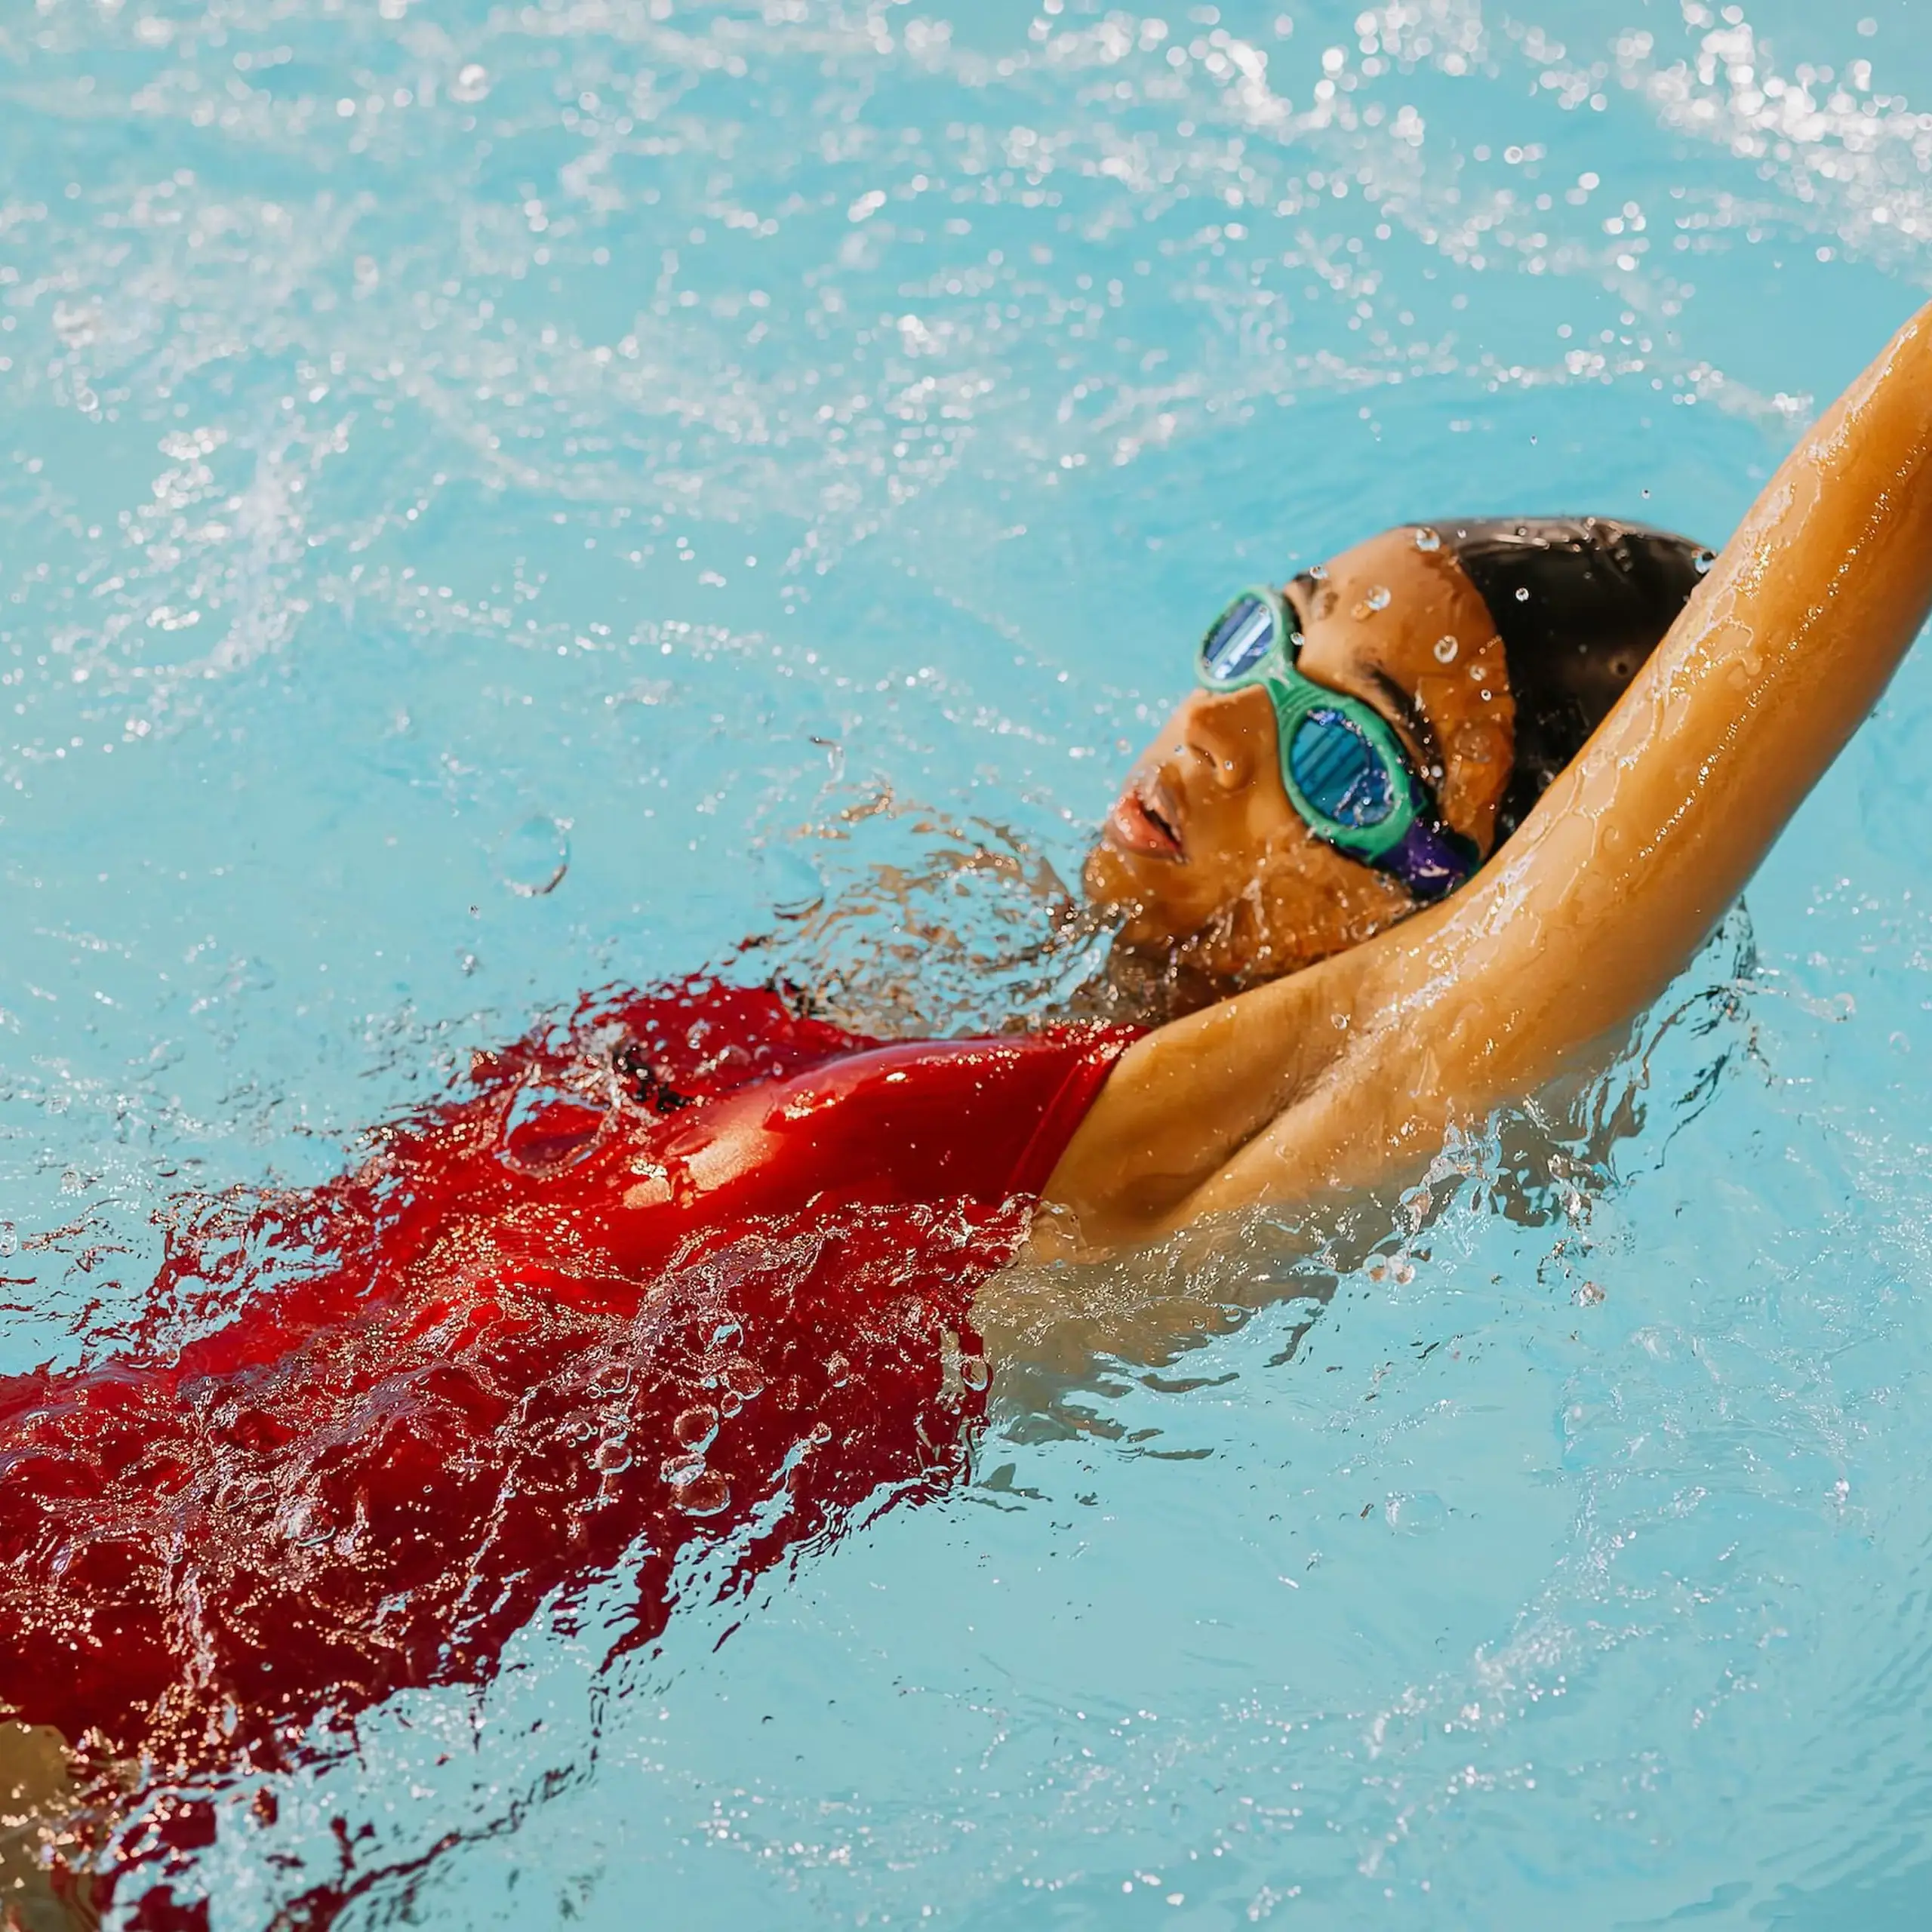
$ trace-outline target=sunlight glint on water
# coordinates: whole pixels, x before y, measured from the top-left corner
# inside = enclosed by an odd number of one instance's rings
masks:
[[[1186,650],[1229,593],[1406,516],[1601,509],[1721,541],[1786,446],[1922,293],[1931,207],[1932,9],[1561,0],[1114,8],[997,0],[540,5],[42,3],[0,17],[0,1169],[1,1367],[104,1349],[137,1304],[175,1193],[334,1172],[357,1133],[588,986],[685,972],[761,934],[872,1017],[945,1031],[1038,1008],[1078,983],[1092,939],[1054,940],[1056,900],[1129,752],[1186,678]],[[400,1698],[364,1727],[360,1751],[278,1779],[272,1826],[234,1789],[198,1871],[223,1927],[261,1925],[355,1850],[357,1925],[962,1926],[1641,1925],[1701,1909],[1717,1924],[1881,1928],[1923,1922],[1932,1536],[1925,836],[1932,660],[1916,660],[1601,1100],[1639,1082],[1641,1129],[1557,1175],[1512,1174],[1509,1134],[1454,1152],[1412,1222],[1323,1272],[1266,1225],[1149,1263],[1234,1314],[1193,1354],[1015,1382],[967,1491],[881,1520],[739,1605],[680,1614],[660,1654],[600,1677],[598,1635],[528,1631],[490,1694]]]

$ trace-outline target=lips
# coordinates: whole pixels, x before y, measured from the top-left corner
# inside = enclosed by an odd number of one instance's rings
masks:
[[[1142,856],[1174,860],[1184,859],[1185,849],[1174,804],[1155,772],[1146,772],[1132,777],[1106,820],[1104,836],[1118,849]]]

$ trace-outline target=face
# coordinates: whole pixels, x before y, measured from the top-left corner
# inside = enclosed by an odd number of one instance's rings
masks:
[[[1124,914],[1123,943],[1226,990],[1282,975],[1357,943],[1415,909],[1416,901],[1398,881],[1320,841],[1291,804],[1281,777],[1273,705],[1259,687],[1222,694],[1198,690],[1183,701],[1134,768],[1085,869],[1086,891],[1098,906]],[[1297,663],[1311,681],[1363,700],[1389,721],[1438,799],[1446,821],[1488,854],[1512,763],[1514,722],[1502,645],[1484,601],[1432,534],[1404,527],[1371,540],[1288,586],[1288,600],[1304,639]],[[1177,641],[1177,660],[1194,640]]]

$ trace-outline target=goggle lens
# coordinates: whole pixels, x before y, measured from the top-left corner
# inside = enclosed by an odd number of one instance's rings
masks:
[[[1204,673],[1211,682],[1224,685],[1250,672],[1263,660],[1275,635],[1276,614],[1266,600],[1251,593],[1236,599],[1221,616],[1202,643],[1201,657]]]
[[[1364,733],[1340,711],[1321,708],[1309,712],[1299,722],[1289,748],[1289,764],[1296,783],[1310,806],[1334,824],[1357,829],[1380,825],[1395,809],[1395,798],[1389,771]]]

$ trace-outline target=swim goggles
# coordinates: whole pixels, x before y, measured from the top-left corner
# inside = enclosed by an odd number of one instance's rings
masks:
[[[1244,591],[1228,605],[1204,635],[1197,654],[1199,680],[1209,691],[1227,691],[1260,685],[1274,704],[1282,781],[1291,804],[1317,838],[1346,855],[1395,877],[1420,900],[1438,899],[1468,878],[1480,862],[1475,847],[1444,823],[1438,805],[1389,724],[1367,703],[1315,683],[1298,669],[1296,660],[1303,641],[1281,593],[1260,586]]]

